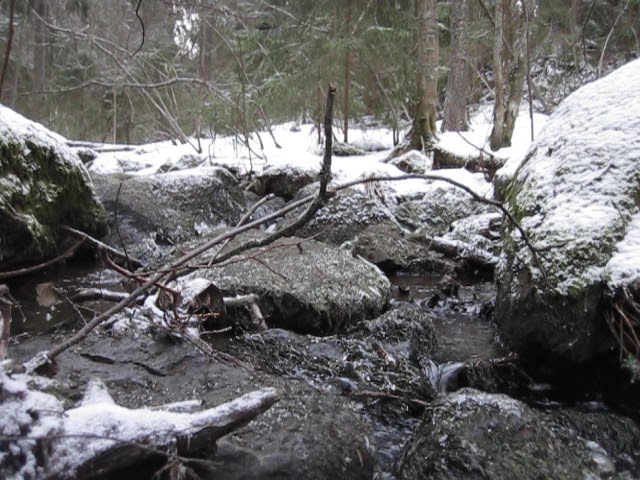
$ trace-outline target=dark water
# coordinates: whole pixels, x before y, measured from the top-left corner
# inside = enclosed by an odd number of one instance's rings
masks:
[[[68,299],[75,293],[86,288],[105,288],[118,291],[123,291],[122,276],[107,268],[99,268],[91,261],[77,261],[68,263],[34,274],[15,278],[7,283],[14,298],[20,305],[24,316],[24,320],[18,313],[14,313],[11,329],[12,337],[24,336],[25,334],[34,335],[61,330],[69,330],[82,325],[84,321],[90,320],[96,311],[103,311],[112,304],[105,302],[89,302],[79,308],[74,308]]]

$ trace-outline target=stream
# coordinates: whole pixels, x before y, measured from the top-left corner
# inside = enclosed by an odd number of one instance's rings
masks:
[[[378,478],[390,479],[403,445],[417,426],[424,408],[424,401],[469,386],[494,393],[505,393],[543,409],[557,409],[569,405],[588,411],[605,411],[610,408],[597,391],[574,392],[572,399],[562,395],[555,399],[556,389],[545,380],[533,380],[524,371],[502,343],[492,320],[495,287],[491,281],[468,279],[442,281],[441,277],[399,275],[390,277],[396,293],[391,303],[391,309],[406,308],[429,313],[437,339],[437,345],[429,357],[418,362],[420,366],[416,374],[427,379],[433,393],[421,398],[424,389],[407,390],[401,383],[415,383],[414,377],[394,377],[388,372],[375,371],[380,364],[372,357],[358,355],[373,342],[370,338],[353,332],[327,337],[312,337],[277,329],[234,337],[219,335],[210,337],[210,342],[216,347],[254,366],[255,375],[228,368],[223,377],[197,373],[203,360],[193,351],[160,358],[157,347],[147,340],[137,346],[136,340],[111,340],[95,336],[61,357],[57,379],[71,387],[69,399],[77,399],[84,384],[92,377],[99,376],[105,380],[115,400],[124,406],[135,407],[209,395],[224,398],[248,382],[266,373],[279,378],[295,391],[309,386],[324,395],[351,395],[360,391],[370,391],[382,385],[381,391],[397,392],[396,397],[366,398],[352,397],[353,404],[369,425]],[[80,289],[91,287],[122,290],[121,277],[108,270],[97,269],[91,264],[75,262],[42,275],[22,279],[9,285],[29,321],[14,323],[10,356],[22,362],[81,325],[80,312],[64,298]],[[413,358],[411,342],[398,342],[391,354],[398,359]],[[93,302],[84,306],[97,310],[105,309],[109,303]],[[84,311],[85,318],[90,318],[90,311]]]

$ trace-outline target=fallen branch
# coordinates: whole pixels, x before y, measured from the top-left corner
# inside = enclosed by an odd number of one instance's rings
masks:
[[[79,291],[70,297],[71,300],[75,302],[79,302],[103,300],[108,301],[121,301],[125,299],[129,296],[129,293],[109,290],[102,288],[87,288]]]
[[[440,237],[434,237],[429,240],[429,248],[435,251],[454,258],[461,258],[467,262],[477,267],[492,271],[498,263],[498,257],[485,250],[470,245],[458,240],[451,240]]]
[[[325,115],[325,136],[326,146],[320,178],[320,188],[318,194],[306,197],[270,215],[231,230],[216,237],[188,252],[170,264],[168,268],[154,274],[145,282],[136,288],[130,295],[90,321],[76,333],[48,351],[41,352],[24,365],[33,370],[52,360],[70,347],[83,339],[96,327],[104,321],[135,302],[139,296],[180,268],[198,256],[222,242],[277,218],[294,209],[311,201],[311,205],[297,221],[264,239],[259,246],[263,246],[291,233],[309,220],[327,201],[330,196],[327,187],[331,177],[331,156],[332,138],[331,129],[333,104],[336,88],[331,84],[327,97],[327,111]],[[67,231],[87,237],[88,235],[66,226]],[[238,249],[234,249],[233,254],[238,253]],[[111,251],[115,250],[105,245]]]
[[[415,404],[421,406],[425,407],[429,405],[429,402],[418,399],[405,397],[403,396],[383,391],[361,390],[360,391],[352,392],[348,394],[349,397],[356,398],[375,398],[379,399],[400,400]]]
[[[140,464],[159,451],[173,450],[179,455],[191,455],[212,448],[218,439],[243,426],[271,407],[279,398],[279,394],[275,389],[269,388],[245,394],[231,401],[210,409],[193,413],[175,413],[176,405],[168,405],[159,410],[140,409],[131,410],[115,404],[105,389],[96,399],[85,398],[80,407],[66,411],[62,419],[61,434],[56,438],[50,439],[52,452],[50,456],[49,474],[66,476],[73,472],[80,478],[103,477],[120,469]],[[194,405],[184,405],[190,410]]]
[[[137,258],[129,256],[106,244],[81,231],[68,226],[62,226],[62,229],[84,240],[86,240],[98,247],[98,248],[126,261],[134,268],[139,268],[143,266],[143,262]]]

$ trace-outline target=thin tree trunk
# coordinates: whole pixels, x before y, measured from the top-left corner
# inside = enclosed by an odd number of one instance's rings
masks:
[[[452,6],[451,47],[449,66],[449,74],[443,114],[442,131],[468,131],[467,116],[467,103],[470,78],[468,62],[465,60],[468,56],[468,41],[467,32],[470,16],[469,0],[461,0]]]
[[[352,52],[350,46],[347,44],[345,58],[345,80],[344,103],[344,136],[343,141],[348,144],[348,131],[350,107],[350,93]],[[347,0],[346,36],[348,41],[351,37],[352,4],[352,0]]]
[[[44,90],[46,74],[47,27],[40,19],[34,16],[33,20],[34,26],[33,66],[32,87],[32,117],[37,120],[43,121],[45,98]],[[47,19],[47,0],[34,0],[32,6],[34,11],[37,16],[43,19]]]
[[[438,37],[436,7],[436,0],[418,0],[416,4],[416,14],[418,21],[417,37],[416,41],[417,47],[417,63],[416,100],[411,139],[411,147],[415,149],[422,149],[429,148],[433,143],[436,131],[437,76],[438,58]]]
[[[505,112],[504,95],[503,62],[503,0],[497,0],[495,8],[494,19],[494,25],[493,63],[494,85],[495,97],[494,101],[493,126],[490,136],[490,148],[495,151],[501,148],[504,128],[504,116]]]

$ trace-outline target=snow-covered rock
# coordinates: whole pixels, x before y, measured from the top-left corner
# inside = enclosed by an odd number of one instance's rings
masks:
[[[0,106],[0,270],[7,266],[35,262],[54,255],[59,250],[61,239],[59,226],[67,225],[84,231],[95,236],[100,236],[106,230],[104,209],[94,192],[87,170],[76,154],[64,143],[65,139],[37,123],[32,122],[6,107]]]
[[[421,198],[404,202],[396,209],[396,215],[400,223],[412,230],[419,230],[422,235],[433,236],[441,235],[447,232],[454,221],[473,215],[487,213],[494,210],[489,205],[475,201],[471,195],[453,184],[443,181],[429,181]],[[432,174],[454,181],[467,187],[483,198],[493,198],[493,186],[484,177],[482,173],[472,173],[464,169],[452,169],[440,170]]]
[[[530,149],[505,192],[507,205],[528,236],[537,251],[537,262],[514,225],[505,223],[503,242],[504,255],[498,269],[497,321],[516,350],[549,359],[582,362],[611,347],[613,338],[609,333],[604,317],[616,292],[628,288],[640,279],[640,217],[638,202],[640,193],[640,61],[634,61],[600,80],[581,88],[566,99],[552,116]]]

